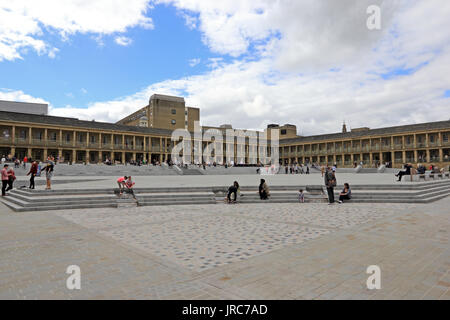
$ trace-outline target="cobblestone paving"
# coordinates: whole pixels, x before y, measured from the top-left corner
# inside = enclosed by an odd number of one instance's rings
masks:
[[[291,245],[303,243],[342,228],[348,228],[388,216],[398,211],[401,205],[394,205],[387,208],[383,205],[377,204],[369,206],[360,204],[328,206],[321,204],[279,204],[275,205],[259,204],[233,205],[211,206],[199,205],[164,207],[127,208],[121,210],[101,209],[90,210],[86,212],[59,212],[58,215],[83,226],[97,231],[101,234],[195,271],[201,271],[246,259]]]
[[[450,197],[427,205],[348,204],[331,206],[324,204],[276,204],[202,205],[80,210],[52,212],[13,213],[1,205],[0,213],[0,299],[248,299],[450,299]],[[82,290],[69,291],[66,287],[66,267],[75,264],[82,269]],[[368,290],[366,268],[374,263],[382,269],[382,290]]]

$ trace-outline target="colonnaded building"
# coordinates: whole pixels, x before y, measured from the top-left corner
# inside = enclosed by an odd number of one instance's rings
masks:
[[[170,160],[172,150],[177,142],[171,141],[172,132],[176,129],[185,129],[192,133],[192,148],[198,143],[204,148],[212,142],[203,138],[196,139],[193,133],[196,121],[200,121],[200,109],[186,106],[184,98],[156,94],[151,96],[149,104],[116,123],[109,123],[94,121],[85,121],[73,118],[48,116],[47,105],[0,101],[0,156],[21,158],[26,157],[42,161],[51,155],[63,162],[78,163],[99,163],[108,159],[117,163],[129,162],[133,160],[158,161],[162,162]],[[263,148],[267,157],[271,156],[271,138],[275,129],[280,137],[278,148],[280,160],[282,164],[305,163],[330,164],[335,163],[339,166],[352,166],[354,162],[363,162],[367,167],[379,163],[390,162],[396,168],[405,163],[433,164],[439,166],[448,166],[450,162],[450,120],[375,129],[361,128],[347,130],[344,123],[343,132],[310,136],[298,136],[296,126],[288,124],[284,125],[271,124],[262,132],[252,132],[269,138],[266,142],[252,141],[248,136],[243,139],[224,140],[222,152],[213,155],[217,163],[229,162],[226,154],[233,154],[232,161],[236,164],[247,164],[262,161],[257,155]],[[202,127],[203,131],[213,129],[223,134],[232,128],[231,124],[218,127]],[[194,151],[191,161],[194,162]]]

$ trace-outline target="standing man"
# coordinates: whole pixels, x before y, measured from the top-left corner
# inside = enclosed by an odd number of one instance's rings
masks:
[[[6,188],[7,188],[9,183],[8,168],[8,164],[5,164],[3,169],[1,171],[2,189],[2,195],[3,197],[6,196]]]
[[[328,166],[324,179],[325,185],[327,189],[328,197],[329,201],[329,205],[334,204],[335,201],[334,196],[334,188],[337,184],[336,178],[334,173]]]
[[[26,165],[28,161],[28,159],[26,155],[23,160],[24,169],[26,169]]]

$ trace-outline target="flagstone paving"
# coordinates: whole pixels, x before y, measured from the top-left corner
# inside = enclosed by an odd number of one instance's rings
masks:
[[[450,197],[428,205],[382,204],[347,204],[330,206],[318,203],[298,204],[272,204],[202,205],[76,210],[49,212],[13,213],[3,206],[0,209],[0,298],[11,299],[273,299],[450,299]],[[81,269],[81,290],[67,290],[65,269],[70,265],[78,265]],[[368,265],[378,265],[381,269],[382,289],[369,291],[366,286]]]

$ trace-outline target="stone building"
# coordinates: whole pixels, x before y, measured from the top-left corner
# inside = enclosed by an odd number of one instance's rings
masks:
[[[175,142],[171,141],[171,136],[174,129],[188,129],[192,134],[192,150],[197,146],[203,149],[212,143],[212,139],[194,137],[194,122],[199,120],[199,109],[186,107],[183,98],[159,95],[154,95],[150,98],[149,105],[116,123],[109,123],[20,112],[0,111],[0,156],[15,156],[21,159],[25,156],[34,159],[43,160],[52,155],[65,162],[100,163],[108,159],[122,163],[133,160],[162,161],[170,160]],[[302,163],[335,164],[342,167],[349,167],[356,163],[363,161],[366,166],[372,166],[377,163],[391,162],[394,167],[398,167],[407,162],[414,164],[434,164],[438,166],[448,166],[450,162],[450,121],[433,122],[375,129],[359,128],[349,130],[345,127],[342,132],[310,136],[298,136],[296,126],[291,124],[282,125],[271,124],[262,132],[239,132],[243,137],[223,142],[222,151],[216,155],[214,161],[221,163],[227,161],[227,155],[233,154],[232,161],[237,164],[255,163],[254,155],[265,149],[267,157],[271,156],[271,140],[274,130],[278,131],[280,164]],[[203,127],[203,133],[210,128],[223,134],[228,130],[233,130],[231,124],[218,127]],[[245,135],[250,133],[268,137],[268,141],[254,141]],[[238,150],[245,156],[238,158]],[[263,160],[257,156],[256,162]],[[191,161],[195,160],[193,151]]]

